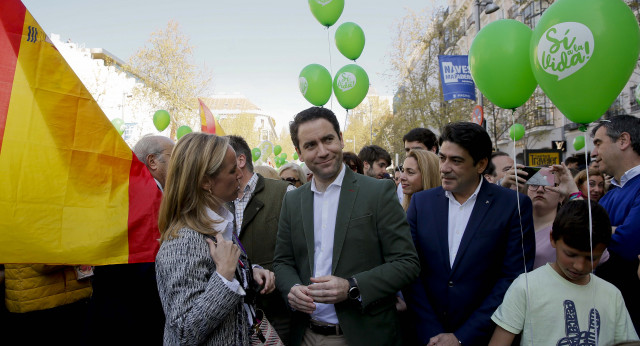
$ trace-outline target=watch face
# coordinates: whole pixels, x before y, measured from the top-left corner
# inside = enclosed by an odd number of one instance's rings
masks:
[[[359,289],[356,287],[351,287],[348,292],[349,298],[354,299],[355,299],[359,298],[360,294]]]

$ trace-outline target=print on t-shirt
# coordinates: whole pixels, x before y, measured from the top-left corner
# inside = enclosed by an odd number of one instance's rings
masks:
[[[557,344],[558,346],[591,345],[595,346],[600,333],[600,316],[598,311],[594,308],[590,309],[589,314],[589,322],[587,331],[580,331],[575,305],[572,300],[565,300],[564,303],[565,325],[565,332],[566,336],[560,339]]]

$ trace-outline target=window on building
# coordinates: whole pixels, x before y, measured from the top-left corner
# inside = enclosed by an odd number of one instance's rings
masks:
[[[636,85],[632,85],[629,90],[630,100],[630,111],[633,112],[640,110],[640,105],[639,105],[635,96]]]

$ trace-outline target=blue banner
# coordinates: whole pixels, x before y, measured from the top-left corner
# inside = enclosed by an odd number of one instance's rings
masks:
[[[459,98],[464,98],[472,100],[476,100],[475,91],[475,85],[468,66],[468,55],[439,55],[439,66],[444,99],[446,101]]]

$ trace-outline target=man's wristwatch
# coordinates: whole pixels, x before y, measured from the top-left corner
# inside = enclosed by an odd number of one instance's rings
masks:
[[[360,291],[358,287],[356,279],[353,277],[351,277],[347,279],[349,283],[348,296],[349,299],[354,300],[359,300],[360,298]]]

